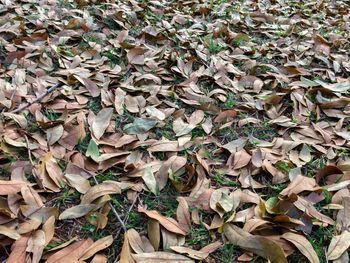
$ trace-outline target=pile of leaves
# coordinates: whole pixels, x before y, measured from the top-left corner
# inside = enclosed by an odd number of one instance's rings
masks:
[[[349,1],[312,0],[308,1],[259,0],[237,1],[211,0],[167,1],[121,0],[57,0],[1,0],[0,11],[0,171],[0,259],[9,263],[138,262],[260,262],[349,262],[350,230],[350,76],[350,28]]]

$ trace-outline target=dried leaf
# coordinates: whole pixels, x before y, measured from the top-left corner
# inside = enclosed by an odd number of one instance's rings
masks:
[[[197,251],[186,247],[176,246],[171,246],[170,248],[176,252],[187,255],[189,257],[198,260],[203,260],[208,257],[209,253],[207,252]]]
[[[295,245],[303,255],[305,255],[311,263],[318,263],[320,262],[316,252],[311,244],[304,236],[290,232],[286,232],[288,233],[284,233],[281,237],[289,241]]]
[[[93,122],[91,127],[94,137],[99,140],[101,138],[109,124],[113,113],[113,109],[111,108],[105,108],[100,111]]]
[[[97,205],[93,204],[84,204],[80,205],[74,206],[65,210],[60,214],[59,219],[61,220],[78,218],[83,216],[96,209],[97,209]]]
[[[182,197],[178,197],[177,200],[179,203],[176,213],[177,221],[178,219],[179,224],[183,231],[188,232],[192,231],[191,230],[191,222],[190,218],[189,209],[186,199],[185,199]]]
[[[132,254],[132,256],[136,261],[137,262],[149,263],[154,262],[162,262],[181,263],[194,263],[194,261],[184,256],[167,252],[154,252],[152,253]]]
[[[124,131],[128,134],[134,135],[141,134],[145,133],[151,129],[156,125],[158,121],[156,120],[148,119],[136,118],[133,123],[128,124],[123,127]]]
[[[99,150],[97,145],[93,139],[91,139],[88,146],[86,153],[85,152],[86,157],[90,157],[94,160],[98,160],[98,159],[100,155]]]
[[[350,232],[346,231],[344,231],[341,235],[333,236],[333,237],[329,245],[327,253],[327,256],[329,260],[335,260],[341,257],[344,252],[349,248],[350,244]]]
[[[237,245],[244,249],[254,253],[262,257],[271,261],[271,263],[283,263],[283,262],[287,263],[287,260],[284,254],[283,249],[274,242],[269,239],[262,236],[247,236],[249,237],[244,237],[238,240],[238,241]]]
[[[158,221],[154,219],[150,219],[149,221],[148,228],[148,236],[151,243],[155,251],[158,251],[160,240],[160,230],[159,223]]]
[[[78,259],[81,260],[85,260],[91,257],[96,253],[99,251],[104,249],[108,247],[113,243],[113,239],[112,235],[110,235],[100,239],[95,242],[89,247],[87,248],[85,253]]]
[[[93,243],[93,242],[90,238],[88,239],[79,241],[59,251],[48,257],[48,258],[45,263],[69,263],[78,262],[79,259],[84,253]]]
[[[3,225],[0,225],[0,234],[8,237],[12,239],[16,240],[20,238],[21,238],[21,236],[16,230]]]
[[[142,174],[142,178],[149,190],[155,195],[157,195],[157,183],[152,171],[151,167],[146,167],[143,172]]]
[[[116,182],[112,181],[105,181],[100,184],[94,186],[89,189],[83,197],[81,203],[81,205],[87,204],[91,204],[93,201],[99,197],[110,194],[120,194],[121,190],[119,186]]]
[[[14,242],[11,248],[11,252],[6,262],[9,263],[25,263],[26,255],[26,250],[27,244],[29,237],[21,237]]]
[[[178,222],[171,218],[160,215],[157,211],[153,210],[147,210],[140,208],[139,207],[138,212],[143,213],[144,213],[149,217],[156,220],[164,227],[171,232],[179,234],[184,235],[186,234],[180,227]]]
[[[12,181],[0,181],[0,195],[6,195],[13,194],[17,193],[21,191],[22,187],[24,187],[28,185],[26,182],[20,181],[10,180]]]

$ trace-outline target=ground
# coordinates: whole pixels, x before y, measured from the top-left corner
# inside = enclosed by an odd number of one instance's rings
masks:
[[[350,160],[349,156],[350,124],[349,1],[218,1],[117,1],[72,0],[60,1],[26,1],[2,0],[0,7],[0,139],[0,260],[10,262],[144,262],[148,258],[158,258],[162,262],[328,262],[348,262],[350,214]]]

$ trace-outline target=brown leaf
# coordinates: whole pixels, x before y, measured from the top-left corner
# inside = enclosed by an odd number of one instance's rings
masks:
[[[79,174],[69,174],[67,173],[64,175],[67,180],[68,180],[69,184],[73,187],[78,191],[83,194],[85,194],[91,187],[91,186],[88,180],[81,175]]]
[[[91,259],[91,263],[107,263],[107,259],[106,256],[105,256],[101,254],[96,254],[92,260]]]
[[[308,239],[301,235],[290,232],[286,232],[288,233],[284,233],[281,237],[289,241],[295,245],[303,255],[304,255],[309,259],[310,263],[318,263],[320,262],[316,252],[311,244],[308,240]]]
[[[21,193],[24,200],[27,205],[41,207],[44,205],[39,195],[33,188],[28,185],[21,187]]]
[[[128,233],[127,231],[124,235],[124,241],[121,252],[120,257],[120,263],[134,263],[135,261],[132,256],[131,254],[130,247],[128,239]]]
[[[149,222],[147,230],[148,232],[148,236],[151,243],[155,251],[158,251],[160,240],[160,230],[159,223],[158,221],[154,219],[150,219]]]
[[[207,252],[199,251],[191,249],[191,248],[179,246],[171,246],[170,248],[176,252],[181,253],[179,254],[184,254],[191,258],[199,260],[203,260],[208,257],[209,253]]]
[[[297,194],[302,192],[306,190],[310,190],[314,188],[317,185],[315,179],[300,175],[298,175],[288,186],[288,187],[282,190],[280,194],[282,195],[286,195],[288,196],[292,194]]]
[[[113,109],[111,108],[105,108],[100,111],[95,118],[95,120],[93,121],[91,129],[92,129],[93,134],[98,141],[101,138],[109,124],[113,113]]]
[[[222,243],[218,241],[215,242],[210,244],[200,249],[201,252],[206,252],[210,254],[211,253],[215,251],[219,248],[223,246],[223,243]]]
[[[322,169],[317,172],[316,177],[316,182],[318,183],[322,182],[321,179],[324,178],[326,180],[328,176],[333,175],[339,175],[340,178],[343,174],[343,171],[338,168],[338,167],[330,165],[329,165],[327,166],[326,166]]]
[[[9,263],[25,263],[26,255],[26,250],[27,244],[29,237],[21,237],[14,242],[11,248],[11,252],[6,262]]]
[[[132,253],[132,257],[138,262],[148,263],[155,262],[153,263],[159,262],[159,263],[163,262],[180,263],[194,263],[194,261],[184,256],[167,252],[155,252],[151,253],[133,254]]]
[[[239,240],[245,237],[250,237],[251,235],[250,233],[240,228],[235,225],[226,223],[225,225],[224,223],[223,230],[225,235],[230,242],[230,243],[234,245],[238,245]]]
[[[100,184],[94,186],[89,189],[83,197],[81,203],[82,205],[91,203],[96,199],[99,197],[110,194],[120,194],[121,190],[119,186],[116,182],[112,181],[105,181]]]
[[[287,263],[287,260],[283,251],[283,249],[274,242],[267,238],[262,236],[247,236],[249,237],[244,237],[238,240],[238,241],[237,245],[244,249],[254,253],[262,257],[271,261],[271,263]]]
[[[327,256],[329,260],[333,260],[337,259],[342,256],[343,253],[349,248],[350,244],[350,232],[346,231],[345,231],[340,235],[334,236],[331,241],[328,248],[327,255]]]
[[[8,227],[4,225],[0,225],[0,234],[8,237],[15,240],[19,239],[21,236],[16,230]]]
[[[179,203],[176,213],[176,216],[180,226],[182,230],[186,232],[190,232],[191,230],[191,223],[190,219],[189,208],[186,200],[182,197],[178,197],[177,200]]]
[[[95,82],[94,82],[91,80],[87,78],[82,78],[83,81],[85,86],[90,93],[92,97],[98,97],[100,95],[100,91],[98,87]]]
[[[96,253],[99,251],[104,249],[110,246],[113,242],[113,237],[114,236],[111,235],[107,236],[98,240],[91,245],[91,246],[87,248],[83,255],[79,258],[80,261],[85,260],[91,257]]]
[[[131,49],[127,52],[127,58],[129,62],[129,63],[133,64],[140,65],[144,64],[145,57],[144,54],[146,51],[146,49],[141,47],[135,47]]]
[[[51,216],[44,224],[42,227],[43,232],[44,230],[45,236],[45,242],[44,246],[47,246],[54,236],[55,228],[55,217],[53,216]]]
[[[160,215],[157,211],[153,210],[147,210],[140,208],[139,207],[138,212],[143,213],[144,213],[149,217],[156,220],[164,227],[171,232],[183,235],[187,235],[186,234],[181,228],[178,222],[175,220],[171,218]]]
[[[56,219],[58,216],[58,207],[41,207],[39,208],[35,206],[21,205],[20,208],[21,211],[24,216],[37,221],[40,222],[45,222],[52,216],[54,216]]]
[[[22,188],[23,187],[29,185],[25,182],[12,180],[10,181],[0,181],[0,195],[5,195],[14,194],[20,192]]]
[[[93,242],[89,237],[88,239],[79,241],[59,251],[48,257],[48,258],[45,263],[74,263],[78,262],[79,258],[85,253],[86,249],[90,247],[93,243]]]
[[[35,263],[39,263],[40,260],[44,249],[45,239],[45,235],[44,231],[40,230],[36,230],[31,236],[28,241],[28,243],[26,251],[28,252],[32,252],[33,256],[32,257],[32,262]]]
[[[72,219],[78,218],[81,217],[98,208],[97,205],[89,203],[87,204],[83,204],[74,206],[67,209],[62,212],[59,217],[59,220]]]

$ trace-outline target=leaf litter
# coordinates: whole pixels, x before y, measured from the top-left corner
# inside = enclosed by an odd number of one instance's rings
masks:
[[[0,113],[0,224],[1,260],[9,262],[190,262],[231,262],[265,260],[272,262],[347,262],[349,257],[350,196],[350,124],[349,3],[345,1],[161,1],[29,1],[1,0],[0,5]]]

